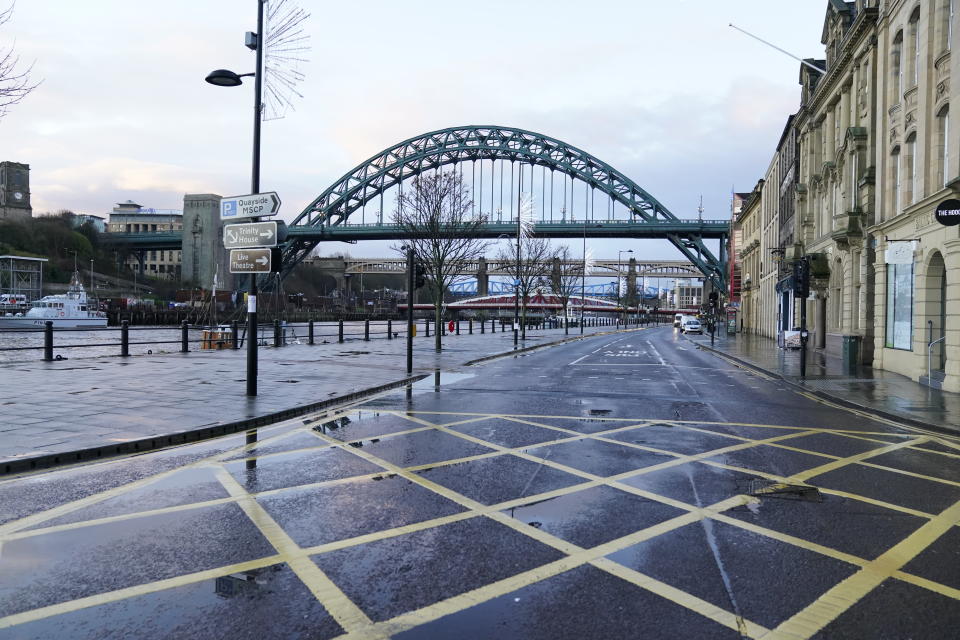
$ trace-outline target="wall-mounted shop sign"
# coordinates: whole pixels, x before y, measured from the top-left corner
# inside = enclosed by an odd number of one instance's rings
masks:
[[[891,240],[888,240],[885,259],[886,264],[913,264],[915,245],[915,240]]]
[[[935,218],[941,225],[948,226],[952,226],[960,224],[960,200],[954,199],[947,199],[939,204],[935,211]]]

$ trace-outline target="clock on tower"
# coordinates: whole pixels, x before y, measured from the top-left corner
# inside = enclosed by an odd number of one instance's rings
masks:
[[[30,218],[32,214],[32,207],[30,201],[29,176],[30,165],[3,160],[0,164],[0,219]]]

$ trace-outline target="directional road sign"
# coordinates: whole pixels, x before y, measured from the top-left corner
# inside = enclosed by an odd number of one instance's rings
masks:
[[[267,248],[261,249],[232,249],[230,252],[230,273],[269,273],[271,270],[271,249]]]
[[[231,224],[223,226],[223,241],[225,249],[269,247],[275,247],[286,238],[286,225],[281,221],[267,221],[254,223],[238,224]]]
[[[222,220],[230,220],[263,216],[271,216],[278,213],[281,202],[276,192],[266,192],[264,193],[244,195],[221,199],[220,216]]]

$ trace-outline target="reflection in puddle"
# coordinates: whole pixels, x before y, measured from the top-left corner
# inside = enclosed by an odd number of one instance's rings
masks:
[[[214,591],[217,596],[224,598],[230,598],[242,595],[255,598],[255,592],[264,586],[269,584],[272,578],[271,574],[284,570],[284,563],[263,568],[255,569],[220,577],[214,579]]]

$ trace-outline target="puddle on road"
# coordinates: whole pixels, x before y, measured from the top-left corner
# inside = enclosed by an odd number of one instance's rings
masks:
[[[438,390],[441,386],[453,384],[475,377],[475,373],[443,372],[436,370],[433,375],[423,379],[411,385],[411,389],[415,392],[433,390]]]

